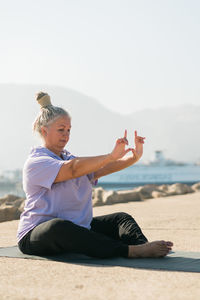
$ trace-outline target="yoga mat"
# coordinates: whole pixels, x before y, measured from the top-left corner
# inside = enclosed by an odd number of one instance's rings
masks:
[[[17,246],[13,246],[9,247],[0,247],[0,257],[8,257],[25,259],[42,260],[48,260],[85,265],[97,266],[115,266],[144,269],[159,270],[175,271],[194,272],[200,273],[200,252],[186,252],[180,251],[172,252],[163,258],[142,258],[132,259],[119,257],[113,258],[109,258],[103,259],[93,258],[80,254],[67,253],[50,256],[39,256],[23,254]]]

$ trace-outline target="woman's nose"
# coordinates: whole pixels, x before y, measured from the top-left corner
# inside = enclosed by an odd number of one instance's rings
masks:
[[[67,131],[66,131],[64,132],[63,133],[64,136],[69,136],[71,134]]]

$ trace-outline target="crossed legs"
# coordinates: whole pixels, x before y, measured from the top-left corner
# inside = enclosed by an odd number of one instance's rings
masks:
[[[130,215],[122,212],[92,218],[91,227],[90,230],[81,226],[77,225],[70,221],[57,218],[44,222],[38,225],[25,235],[18,245],[21,251],[24,253],[36,255],[50,255],[58,253],[67,252],[81,253],[93,257],[105,258],[117,256],[130,257],[158,257],[167,255],[172,246],[172,242],[157,241],[149,243],[136,222]]]

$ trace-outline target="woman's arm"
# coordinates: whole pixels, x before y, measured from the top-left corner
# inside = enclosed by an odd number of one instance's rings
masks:
[[[130,157],[119,159],[115,161],[109,163],[105,166],[101,168],[94,173],[94,179],[97,179],[103,176],[119,171],[128,167],[136,163],[141,157],[143,153],[143,151],[144,137],[137,136],[137,131],[135,131],[135,149],[131,149],[133,155]],[[125,138],[126,136],[126,131],[125,133]]]
[[[117,160],[118,161],[108,163],[107,165],[101,168],[95,172],[94,173],[94,178],[95,180],[103,176],[105,176],[112,173],[119,171],[128,167],[132,165],[138,161],[133,157],[127,157],[129,158],[125,158]]]
[[[125,146],[127,143],[127,141],[125,137],[117,140],[114,148],[113,151],[109,154],[99,156],[91,157],[78,157],[73,159],[69,161],[64,162],[60,169],[56,178],[54,182],[55,183],[75,178],[94,172],[102,168],[108,164],[113,162],[123,157],[130,151],[131,151],[131,148],[125,150]]]

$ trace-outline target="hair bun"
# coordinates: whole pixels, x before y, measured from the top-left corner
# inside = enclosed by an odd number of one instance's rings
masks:
[[[46,93],[42,92],[40,92],[36,95],[36,99],[41,108],[48,107],[46,106],[52,105],[51,102],[50,96]]]

